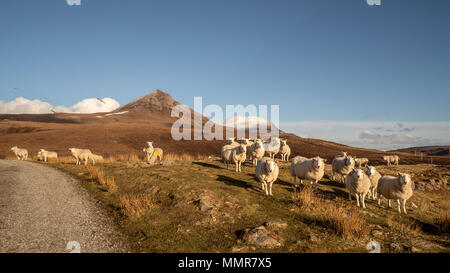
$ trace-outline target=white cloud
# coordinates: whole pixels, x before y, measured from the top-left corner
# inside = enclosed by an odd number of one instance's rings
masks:
[[[265,119],[255,116],[236,116],[229,118],[227,120],[216,122],[221,125],[234,124],[235,129],[236,128],[240,128],[255,129],[260,128],[264,126],[270,127],[272,123],[269,121]]]
[[[53,106],[49,103],[38,100],[29,100],[23,97],[19,97],[12,101],[8,102],[0,101],[0,113],[9,114],[37,114],[52,113],[52,109],[57,112],[78,113],[89,113],[106,112],[110,112],[120,107],[120,104],[115,100],[111,98],[104,98],[101,100],[94,98],[88,98],[81,101],[72,106],[68,107],[64,106]]]
[[[80,6],[81,4],[81,0],[66,0],[67,4],[70,6],[75,6],[73,5]]]

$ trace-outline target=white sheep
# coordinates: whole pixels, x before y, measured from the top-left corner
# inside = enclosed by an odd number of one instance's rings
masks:
[[[289,158],[291,154],[291,150],[289,146],[288,144],[287,146],[287,140],[281,140],[280,148],[279,152],[281,156],[283,162],[284,161],[289,161]]]
[[[257,164],[255,169],[255,173],[256,177],[262,184],[262,188],[263,192],[265,190],[267,196],[270,195],[272,196],[272,186],[274,182],[278,179],[279,169],[279,168],[273,159],[267,157],[263,157],[257,161]]]
[[[246,147],[248,147],[244,144],[240,144],[239,146],[225,145],[222,149],[222,159],[225,164],[226,164],[228,170],[229,166],[229,163],[234,163],[236,166],[236,172],[241,172],[241,167],[242,163],[244,163],[246,159]]]
[[[28,156],[28,152],[27,149],[23,149],[19,148],[16,146],[15,146],[11,148],[11,150],[16,156],[18,160],[27,160]]]
[[[257,139],[250,147],[248,150],[249,158],[249,160],[251,160],[254,166],[255,164],[256,166],[258,160],[264,157],[265,153],[264,146],[261,139]]]
[[[264,144],[264,148],[265,152],[269,155],[270,158],[274,159],[276,154],[280,153],[279,152],[281,143],[280,144],[280,139],[276,137],[274,137],[271,142],[265,143]]]
[[[88,149],[69,148],[69,150],[72,154],[72,155],[76,160],[76,165],[81,165],[81,164],[84,159],[86,166],[88,163],[90,158],[93,162],[93,165],[95,165],[95,160],[92,156],[92,152]]]
[[[354,159],[350,156],[346,155],[344,156],[339,156],[334,158],[332,162],[332,178],[335,182],[335,175],[336,173],[340,175],[342,177],[342,181],[345,181],[345,177],[354,169],[355,163]]]
[[[44,149],[40,149],[40,151],[38,153],[38,160],[40,156],[42,161],[43,160],[44,162],[48,162],[48,159],[55,158],[53,159],[57,159],[58,156],[56,152],[48,151],[47,151]]]
[[[93,155],[92,153],[91,158],[94,162],[102,161],[104,160],[103,156],[94,154]]]
[[[371,184],[369,177],[365,174],[363,170],[359,169],[353,169],[347,176],[345,180],[345,185],[349,193],[349,200],[351,201],[352,194],[355,195],[358,207],[362,206],[362,208],[366,208],[365,203],[365,195],[369,193]]]
[[[290,170],[290,174],[293,178],[293,181],[296,187],[297,185],[296,180],[298,177],[303,185],[303,180],[307,180],[311,181],[311,184],[316,183],[322,179],[324,175],[325,165],[326,159],[323,159],[318,156],[310,159],[304,157],[298,156],[290,160],[291,164]]]
[[[412,182],[409,174],[399,173],[396,177],[388,175],[381,177],[378,183],[377,192],[379,196],[378,201],[378,205],[381,205],[381,196],[385,197],[388,201],[388,206],[391,207],[391,200],[396,200],[398,205],[398,212],[401,213],[401,203],[403,208],[403,212],[407,215],[406,206],[406,201],[413,195]]]
[[[365,173],[369,178],[371,182],[371,187],[369,193],[369,197],[370,197],[374,200],[378,199],[377,198],[377,190],[379,179],[381,178],[381,174],[377,171],[375,167],[371,166],[367,166]]]
[[[236,146],[240,145],[238,144],[240,143],[236,142],[236,138],[235,137],[231,137],[227,139],[226,144],[227,145]]]
[[[383,156],[383,160],[387,162],[386,163],[388,166],[392,164],[399,165],[399,159],[400,159],[398,155],[385,155],[387,156]]]
[[[147,158],[147,162],[150,162],[150,160],[153,154],[154,150],[153,144],[154,143],[146,141],[147,147],[143,149],[144,154],[145,153]]]
[[[356,158],[354,159],[355,161],[355,165],[359,167],[365,166],[363,167],[367,166],[367,165],[369,162],[368,158]]]
[[[148,153],[147,154],[148,163],[153,163],[157,160],[159,160],[159,162],[161,162],[163,157],[163,150],[160,148],[154,148],[152,153],[149,153],[149,152],[147,147],[145,150],[144,148],[144,152]],[[150,158],[149,156],[150,154]]]

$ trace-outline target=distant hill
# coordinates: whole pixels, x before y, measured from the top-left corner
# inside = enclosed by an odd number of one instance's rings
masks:
[[[421,147],[415,147],[400,149],[391,152],[402,152],[414,154],[418,155],[422,153],[429,156],[449,156],[450,146],[425,146]]]
[[[151,93],[141,97],[109,113],[80,114],[68,113],[14,115],[10,114],[0,114],[0,158],[13,155],[9,148],[16,146],[27,148],[31,155],[35,155],[41,148],[58,152],[61,156],[70,155],[68,148],[72,147],[81,148],[90,148],[93,152],[107,156],[121,154],[136,154],[143,156],[142,149],[147,141],[153,141],[155,146],[163,148],[165,152],[219,156],[221,147],[225,144],[225,140],[206,141],[188,140],[176,141],[171,138],[172,124],[179,118],[171,117],[171,110],[181,103],[173,99],[171,95],[160,90],[156,90]],[[367,157],[374,164],[381,163],[383,155],[392,153],[368,149],[356,148],[323,140],[303,138],[280,131],[280,137],[287,139],[292,151],[292,156],[300,155],[310,157],[318,155],[327,159],[329,164],[335,156],[345,150],[352,155],[360,157]],[[419,158],[407,152],[395,151],[401,158],[401,163],[418,163],[422,162]],[[434,163],[450,164],[450,158],[435,159]],[[202,124],[210,120],[202,116]],[[218,125],[217,130],[226,130]],[[191,119],[193,125],[195,120]]]

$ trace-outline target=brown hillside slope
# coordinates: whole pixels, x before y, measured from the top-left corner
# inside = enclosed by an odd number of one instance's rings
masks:
[[[73,147],[90,149],[95,153],[107,156],[121,154],[133,154],[143,155],[141,151],[147,141],[153,141],[155,146],[163,148],[165,152],[182,153],[218,156],[224,141],[174,141],[171,136],[171,125],[178,119],[170,116],[171,109],[180,103],[176,101],[168,94],[156,89],[154,92],[144,96],[110,113],[81,114],[65,113],[34,115],[12,115],[0,114],[0,159],[13,155],[9,148],[16,146],[27,148],[31,155],[35,155],[41,148],[58,152],[60,156],[70,155],[67,148]],[[389,153],[375,150],[361,149],[321,140],[300,138],[294,135],[281,132],[281,137],[287,139],[294,155],[301,155],[309,157],[319,155],[331,161],[334,156],[342,151],[346,151],[353,155],[367,157],[372,161],[377,163],[381,161],[383,155]],[[430,159],[425,157],[422,162],[418,156],[407,153],[395,152],[400,155],[402,164],[429,162]],[[440,157],[434,157],[432,162],[440,164],[450,164],[450,158]],[[208,122],[207,118],[203,117],[202,123]]]

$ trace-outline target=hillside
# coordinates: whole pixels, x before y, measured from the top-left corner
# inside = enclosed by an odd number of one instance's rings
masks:
[[[180,103],[172,98],[169,94],[159,90],[155,91],[131,102],[110,113],[83,114],[63,113],[32,115],[22,115],[0,114],[0,158],[5,158],[12,155],[9,147],[16,146],[27,148],[32,156],[36,154],[40,148],[57,151],[61,156],[69,156],[69,147],[90,148],[93,152],[106,156],[125,154],[136,154],[143,157],[142,150],[146,141],[153,141],[156,146],[163,148],[165,152],[172,153],[211,156],[218,156],[224,141],[174,141],[171,136],[171,126],[177,119],[170,116],[172,108]],[[281,132],[281,137],[287,139],[294,155],[301,155],[309,157],[319,155],[331,161],[334,156],[342,151],[346,151],[353,155],[367,157],[375,163],[380,163],[383,155],[388,153],[375,150],[361,149],[322,140],[301,138],[294,135]],[[429,158],[420,158],[409,153],[395,152],[400,155],[403,164],[420,163],[430,162]],[[433,158],[433,163],[450,164],[450,158]],[[203,117],[202,123],[208,122],[207,118]]]
[[[425,146],[421,147],[415,147],[400,149],[391,152],[402,152],[414,154],[418,155],[422,152],[424,155],[433,156],[449,156],[450,148],[450,146]]]
[[[341,183],[330,180],[331,167],[327,164],[325,177],[314,188],[306,185],[295,188],[289,175],[289,162],[279,162],[280,170],[279,180],[273,185],[273,197],[266,196],[254,174],[254,166],[245,163],[241,173],[236,173],[232,166],[228,171],[222,162],[214,160],[172,160],[153,165],[135,161],[105,162],[94,167],[76,166],[73,160],[48,163],[57,168],[63,170],[82,180],[81,185],[94,195],[114,216],[123,233],[127,235],[135,252],[246,252],[289,252],[293,253],[316,252],[367,252],[366,247],[370,241],[379,242],[382,253],[427,252],[448,252],[450,248],[448,219],[449,199],[447,182],[450,175],[450,168],[431,165],[376,166],[382,174],[394,174],[398,172],[409,172],[414,181],[420,182],[434,180],[439,182],[423,182],[433,187],[430,191],[416,188],[407,206],[408,214],[399,214],[394,206],[387,209],[387,201],[383,199],[382,208],[373,200],[366,200],[366,210],[357,208],[355,199],[349,202],[347,191]]]

